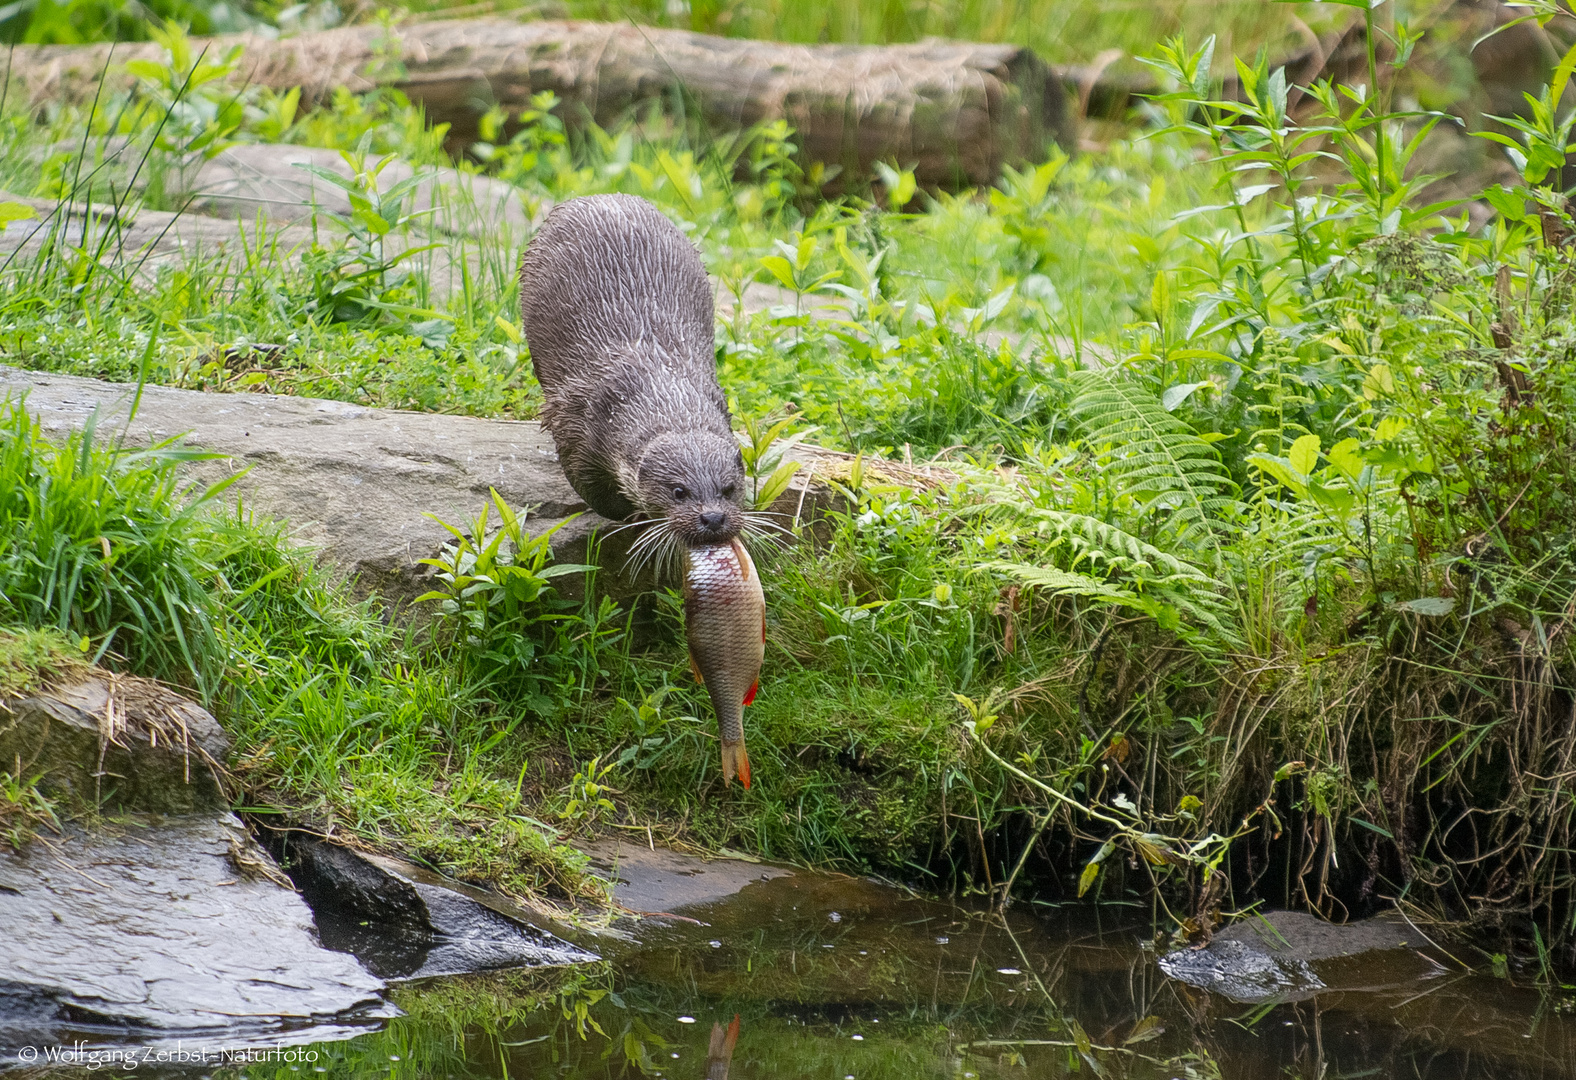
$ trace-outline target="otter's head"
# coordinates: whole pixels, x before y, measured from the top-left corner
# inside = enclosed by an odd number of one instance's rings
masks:
[[[738,443],[713,432],[669,432],[658,436],[645,449],[638,468],[639,504],[650,514],[664,518],[676,539],[687,546],[704,546],[727,542],[740,533],[745,523],[742,501],[745,496],[745,473]]]

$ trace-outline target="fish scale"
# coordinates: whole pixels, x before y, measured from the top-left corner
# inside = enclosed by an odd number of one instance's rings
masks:
[[[736,539],[724,544],[687,549],[684,591],[687,638],[693,672],[706,688],[718,720],[722,746],[722,766],[726,782],[738,776],[746,789],[750,787],[750,766],[744,742],[743,708],[754,699],[764,655],[765,603],[759,576],[745,547]]]

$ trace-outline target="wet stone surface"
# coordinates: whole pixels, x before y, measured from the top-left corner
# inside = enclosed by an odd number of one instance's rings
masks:
[[[255,1032],[353,1014],[371,1018],[390,1014],[380,995],[384,984],[348,954],[324,950],[317,942],[310,911],[298,895],[265,875],[277,872],[234,815],[226,813],[165,818],[150,816],[111,822],[94,834],[71,828],[64,837],[39,837],[20,854],[0,859],[0,1046],[127,1028],[172,1033],[222,1029]]]
[[[790,870],[763,862],[732,858],[700,858],[650,844],[613,837],[585,846],[594,870],[613,882],[615,903],[636,915],[656,915],[680,911],[692,906],[713,903],[735,895],[751,884],[792,875]]]
[[[1303,913],[1279,911],[1241,920],[1216,935],[1205,948],[1182,948],[1159,958],[1160,969],[1170,977],[1244,1003],[1305,1000],[1331,987],[1333,974],[1350,970],[1352,965],[1331,963],[1368,954],[1398,954],[1388,957],[1392,966],[1400,965],[1396,979],[1443,972],[1441,964],[1418,952],[1432,947],[1426,938],[1398,917],[1384,916],[1348,924],[1331,924]]]
[[[541,918],[495,895],[461,885],[398,859],[363,853],[329,843],[292,839],[285,850],[285,866],[316,914],[319,933],[326,946],[355,954],[375,974],[390,981],[419,979],[504,968],[578,964],[596,961],[599,957],[533,924]]]
[[[1576,1077],[1576,1020],[1529,984],[1456,968],[1444,973],[1407,948],[1354,951],[1320,924],[1308,926],[1309,965],[1328,986],[1309,1001],[1247,1005],[1164,975],[1149,944],[1162,935],[1140,908],[1016,905],[1007,912],[922,896],[855,877],[796,870],[704,903],[679,905],[682,913],[629,920],[599,943],[605,964],[496,972],[402,983],[390,992],[408,1015],[390,1019],[383,1030],[333,1042],[314,1035],[299,1039],[326,1075],[371,1080],[654,1077],[660,1080],[1039,1080],[1079,1080],[1095,1075],[1141,1080],[1260,1080],[1360,1076],[1394,1080],[1571,1080]],[[193,1078],[213,1070],[143,1068],[137,1075]],[[285,1072],[264,1066],[239,1075],[273,1080]],[[1081,1037],[1099,1070],[1078,1050]]]

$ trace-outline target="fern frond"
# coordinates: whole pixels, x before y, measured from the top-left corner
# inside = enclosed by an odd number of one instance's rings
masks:
[[[1111,371],[1083,371],[1074,374],[1072,413],[1083,427],[1087,439],[1122,493],[1136,500],[1147,513],[1159,513],[1184,543],[1203,543],[1217,551],[1216,530],[1240,510],[1237,489],[1215,451],[1186,424],[1165,410],[1158,398],[1136,382]]]
[[[1100,603],[1126,608],[1154,619],[1163,629],[1186,632],[1185,620],[1212,631],[1214,642],[1233,642],[1237,637],[1228,624],[1222,599],[1210,592],[1159,588],[1152,593],[1054,567],[1006,561],[987,563],[984,567],[1005,574],[1028,586],[1056,595],[1085,597]],[[1207,648],[1211,642],[1202,642]]]
[[[1075,552],[1073,567],[1084,561],[1102,564],[1109,569],[1121,571],[1145,581],[1164,582],[1186,580],[1206,583],[1210,578],[1203,570],[1149,543],[1117,526],[1088,515],[1042,508],[1032,508],[1026,512],[1038,525],[1042,533],[1051,533],[1066,540]]]

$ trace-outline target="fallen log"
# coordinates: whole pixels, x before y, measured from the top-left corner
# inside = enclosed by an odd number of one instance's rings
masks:
[[[587,22],[484,19],[411,23],[389,31],[380,26],[353,26],[271,40],[254,34],[212,38],[211,51],[221,54],[235,44],[244,50],[233,78],[281,90],[300,86],[304,105],[324,101],[338,85],[360,93],[381,85],[397,87],[423,106],[431,121],[451,124],[451,139],[460,148],[477,138],[479,118],[490,108],[524,109],[532,95],[549,89],[564,100],[564,118],[613,124],[644,103],[666,99],[694,111],[714,130],[734,130],[781,118],[793,125],[803,157],[864,177],[878,160],[912,167],[922,185],[953,188],[993,183],[1004,166],[1042,158],[1054,140],[1071,150],[1076,139],[1067,94],[1056,73],[1029,50],[1015,46],[934,40],[890,46],[804,45],[726,38],[675,30]],[[111,90],[131,84],[120,65],[133,58],[159,60],[158,45],[18,46],[11,56],[4,90],[34,103],[89,100],[103,82]]]

